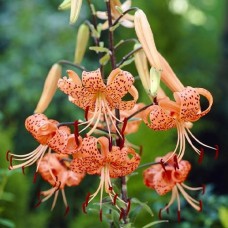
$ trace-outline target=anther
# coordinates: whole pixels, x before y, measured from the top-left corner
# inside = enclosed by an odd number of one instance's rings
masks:
[[[102,222],[102,210],[101,208],[99,214],[100,222]]]
[[[204,194],[206,189],[206,185],[204,184],[202,184],[202,196]]]
[[[39,207],[42,201],[43,200],[39,200],[37,204],[34,206],[35,208]]]
[[[162,158],[160,161],[160,163],[165,172],[167,172],[167,170],[165,168],[165,164]]]
[[[162,214],[161,216],[162,212],[162,209],[160,209],[158,215],[159,219],[162,220]]]
[[[202,200],[199,200],[199,205],[200,209],[199,212],[201,212],[203,207],[202,202]]]
[[[217,159],[219,154],[219,149],[218,145],[215,145],[215,150],[216,148],[215,152],[215,155],[214,159]]]
[[[174,166],[175,170],[178,169],[179,169],[179,163],[178,165],[177,155],[175,155],[174,158]]]
[[[87,197],[86,195],[85,205],[87,208],[89,200],[91,194],[88,192]]]
[[[112,191],[113,189],[113,187],[111,186],[109,186],[109,191]]]
[[[109,153],[112,149],[112,137],[110,137],[109,140]]]
[[[9,161],[9,157],[10,151],[8,150],[6,154],[6,160]]]
[[[128,215],[129,211],[130,211],[131,203],[130,198],[129,200],[128,198],[127,203],[126,215]]]
[[[82,209],[83,213],[87,214],[86,209],[86,203],[85,201],[82,205]]]
[[[79,136],[78,125],[78,121],[77,119],[74,123],[74,131],[75,141],[77,145],[78,146],[79,146],[79,142],[78,138]]]
[[[35,172],[33,179],[33,183],[36,183],[36,179],[37,179],[38,172]]]
[[[201,164],[203,160],[204,156],[204,149],[202,147],[200,150],[199,160],[198,158],[198,163]]]
[[[88,117],[89,107],[88,105],[85,110],[85,120],[88,121]]]
[[[22,172],[25,176],[25,169],[24,171],[25,167],[24,166],[20,167],[22,168]]]
[[[114,194],[116,195],[113,197],[113,205],[116,205],[116,201],[118,196],[118,194]]]
[[[10,167],[14,166],[12,165],[13,155],[11,155],[9,161],[10,159]]]
[[[120,208],[121,212],[120,213],[119,221],[123,218],[124,214],[124,209],[122,208]]]
[[[124,118],[123,123],[122,129],[121,130],[121,134],[124,135],[124,131],[125,131],[127,124],[127,120],[128,122],[127,118]]]
[[[65,216],[69,213],[70,207],[68,205],[65,210],[64,216]]]
[[[181,219],[181,214],[179,210],[177,212],[178,219],[178,223],[180,223]]]

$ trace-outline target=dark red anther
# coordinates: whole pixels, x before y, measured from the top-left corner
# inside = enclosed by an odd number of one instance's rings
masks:
[[[167,207],[166,210],[167,214],[169,214],[169,207]],[[166,206],[168,205],[167,203]]]
[[[74,131],[75,141],[78,147],[79,143],[79,139],[78,141],[79,134],[78,125],[78,121],[77,119],[74,123]]]
[[[115,194],[114,198],[113,199],[113,205],[116,205],[116,201],[118,196],[118,194]]]
[[[214,159],[216,160],[218,158],[219,154],[219,149],[218,145],[215,145],[216,150],[215,151],[215,155]]]
[[[179,169],[178,158],[177,160],[177,155],[175,155],[174,158],[174,166],[175,170],[178,169]]]
[[[39,207],[42,201],[40,199],[37,204],[34,206],[35,208]]]
[[[199,205],[200,209],[199,212],[201,212],[203,208],[202,200],[199,200]]]
[[[88,192],[87,197],[86,195],[85,205],[87,208],[89,200],[91,194]]]
[[[9,161],[9,157],[10,151],[8,150],[6,154],[6,160]]]
[[[119,221],[123,218],[124,214],[124,209],[122,208],[120,208],[121,212],[120,213]]]
[[[160,161],[160,163],[165,172],[167,172],[167,170],[165,168],[165,164],[162,158]]]
[[[204,149],[202,147],[200,150],[199,160],[198,158],[198,163],[201,164],[203,160],[204,154]]]
[[[111,186],[109,186],[109,191],[112,191],[113,189],[113,187]]]
[[[124,146],[125,140],[125,138],[123,134],[122,133],[122,138],[120,138],[120,141],[119,146],[121,150]]]
[[[125,131],[127,124],[127,120],[128,122],[127,118],[124,118],[123,123],[122,129],[121,130],[121,134],[124,135],[124,131]]]
[[[85,120],[88,121],[88,117],[89,107],[88,105],[85,110]]]
[[[65,210],[64,216],[65,216],[69,213],[70,207],[68,205]]]
[[[12,164],[13,155],[11,155],[9,161],[10,159],[10,167],[14,166]]]
[[[139,155],[142,156],[143,150],[143,148],[141,144],[139,147]]]
[[[162,220],[162,214],[161,216],[162,212],[162,209],[160,209],[158,215],[159,219]]]
[[[129,211],[130,211],[131,203],[130,199],[128,199],[127,201],[128,205],[127,203],[126,215],[128,215]]]
[[[60,189],[61,183],[61,181],[59,181],[59,184],[55,191],[56,192]],[[55,185],[55,187],[56,187],[56,186]]]
[[[102,209],[100,209],[99,216],[100,222],[102,222]]]
[[[206,185],[204,184],[202,184],[202,194],[204,194],[206,189]]]
[[[58,182],[58,176],[55,176],[56,180],[55,181],[55,185],[54,183],[53,187],[56,187]]]
[[[82,209],[83,213],[87,214],[86,209],[86,203],[85,201],[82,205]]]
[[[112,141],[112,137],[110,137],[109,140],[109,152],[112,151],[112,144],[113,146]]]
[[[20,167],[22,168],[22,172],[25,176],[25,167],[24,166]]]
[[[178,219],[178,223],[180,223],[181,219],[181,214],[179,210],[177,212]]]
[[[38,172],[35,172],[33,179],[33,183],[36,183],[36,179],[37,179]]]

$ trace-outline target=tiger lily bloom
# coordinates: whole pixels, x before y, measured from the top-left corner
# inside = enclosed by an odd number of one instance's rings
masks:
[[[125,176],[133,172],[138,166],[140,162],[140,157],[132,148],[126,147],[121,148],[116,146],[110,147],[108,138],[104,137],[97,138],[90,136],[83,139],[82,146],[78,153],[73,154],[73,160],[70,167],[72,171],[82,173],[86,172],[87,174],[94,175],[100,175],[100,183],[96,192],[88,197],[84,205],[85,206],[95,198],[100,191],[100,210],[102,206],[103,192],[105,191],[109,196],[114,205],[119,209],[120,209],[116,203],[117,198],[121,202],[125,204],[118,196],[114,191],[112,185],[111,178],[116,178]]]
[[[85,110],[93,113],[92,117],[81,124],[88,124],[78,133],[80,133],[89,127],[93,126],[87,134],[88,136],[92,134],[98,125],[103,116],[105,120],[109,135],[111,135],[110,131],[111,125],[115,126],[116,132],[121,135],[116,126],[115,121],[122,122],[111,112],[115,109],[124,110],[129,110],[133,108],[138,98],[138,93],[136,89],[133,85],[134,79],[132,75],[128,72],[117,68],[111,72],[107,80],[107,85],[105,85],[101,76],[100,69],[93,71],[89,72],[83,71],[82,76],[82,81],[79,77],[74,71],[70,70],[67,71],[69,78],[64,77],[64,78],[59,80],[58,87],[65,93],[69,96],[69,100],[76,105]],[[127,101],[123,101],[122,98],[129,93],[134,99]]]
[[[6,155],[10,157],[10,165],[9,169],[13,169],[22,168],[29,166],[33,164],[38,160],[40,161],[44,155],[46,151],[50,152],[52,150],[59,153],[67,154],[71,154],[75,152],[79,146],[82,139],[79,135],[79,145],[76,144],[74,134],[70,134],[70,129],[66,126],[58,128],[58,121],[48,119],[44,114],[35,114],[28,117],[25,122],[25,126],[26,128],[40,144],[35,150],[27,154],[21,155],[14,154],[10,153]],[[12,165],[12,160],[23,161],[23,163],[15,165]],[[38,161],[37,171],[39,166],[39,162]]]
[[[119,18],[122,14],[118,11],[116,7],[117,7],[123,12],[131,8],[131,0],[126,0],[122,5],[120,1],[121,0],[112,0],[110,1],[111,13],[113,22]],[[127,28],[133,28],[134,26],[134,16],[129,14],[125,14],[120,20],[120,24]],[[97,17],[103,20],[106,20],[104,24],[102,25],[102,29],[104,30],[109,28],[109,24],[108,19],[107,12],[105,12],[97,11],[96,13]]]
[[[192,126],[192,122],[196,121],[203,116],[207,114],[210,110],[213,102],[213,98],[209,91],[202,88],[197,88],[187,87],[180,92],[175,92],[174,95],[175,101],[171,101],[168,97],[158,99],[158,104],[151,106],[144,111],[143,119],[147,126],[154,130],[167,130],[175,127],[177,128],[178,136],[176,147],[173,154],[179,149],[178,155],[178,159],[181,160],[184,154],[186,145],[185,140],[186,139],[195,152],[201,155],[201,151],[192,144],[191,138],[193,138],[196,142],[205,147],[217,150],[217,149],[204,144],[197,139],[191,132],[189,128]],[[207,108],[203,111],[201,110],[200,103],[200,95],[204,96],[208,100],[209,104]]]
[[[62,194],[64,204],[66,208],[66,213],[69,209],[69,208],[65,194],[64,190],[65,186],[75,186],[79,185],[79,184],[84,177],[86,175],[83,173],[79,174],[74,172],[69,169],[70,163],[67,155],[52,153],[48,153],[40,160],[38,170],[43,179],[53,186],[50,190],[43,191],[39,194],[45,197],[39,201],[37,206],[41,203],[47,200],[53,195],[54,195],[54,199],[51,210],[53,209],[56,203],[59,192],[60,189]]]
[[[184,182],[186,179],[191,169],[191,165],[187,160],[182,160],[177,163],[175,157],[171,151],[163,157],[159,157],[155,159],[156,162],[163,161],[167,161],[164,163],[164,167],[160,164],[153,165],[144,171],[143,176],[144,180],[144,184],[148,187],[155,190],[159,195],[164,195],[171,191],[172,191],[171,199],[170,200],[166,207],[159,211],[159,216],[161,219],[161,212],[167,210],[168,212],[169,207],[173,204],[175,200],[177,200],[178,208],[178,220],[180,220],[180,213],[181,209],[180,198],[179,194],[181,193],[185,199],[195,210],[200,211],[202,210],[202,202],[196,200],[189,195],[186,190],[198,191],[202,191],[204,194],[204,186],[195,188],[187,186]]]

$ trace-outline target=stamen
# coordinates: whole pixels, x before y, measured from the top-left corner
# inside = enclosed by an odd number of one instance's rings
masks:
[[[37,179],[38,172],[35,172],[33,179],[33,183],[36,183],[36,179]]]
[[[68,205],[65,210],[64,216],[65,216],[69,213],[70,207]]]
[[[12,164],[13,156],[14,155],[11,155],[10,158],[10,167],[14,167],[13,166]],[[11,169],[12,168],[10,168],[10,169]]]
[[[124,209],[122,208],[119,209],[121,210],[120,213],[119,221],[123,218],[124,214]]]
[[[203,211],[202,210],[202,205],[203,207],[202,202],[202,200],[199,200],[199,205],[200,209],[199,212]]]
[[[25,169],[24,171],[25,167],[24,166],[20,167],[22,168],[22,172],[25,176]]]
[[[100,218],[100,222],[102,222],[102,209],[100,209],[99,218]]]
[[[161,216],[162,212],[162,207],[159,211],[159,212],[158,216],[161,221],[162,219],[162,214]]]
[[[113,151],[112,150],[112,137],[110,137],[109,140],[109,152]]]
[[[178,160],[177,159],[177,155],[175,155],[174,158],[174,166],[175,170],[178,169],[179,169]]]
[[[199,164],[201,164],[203,160],[204,154],[204,149],[202,147],[200,150],[200,155],[198,161]]]
[[[9,149],[6,154],[6,160],[9,161],[9,157],[10,151]]]
[[[89,204],[86,205],[86,203],[85,201],[82,205],[82,209],[83,213],[87,214],[86,210],[86,206]]]
[[[114,198],[113,199],[113,205],[115,206],[116,205],[116,201],[118,196],[118,194],[115,194]]]
[[[113,187],[111,186],[109,186],[109,191],[112,191],[113,189]]]
[[[165,164],[162,158],[160,161],[160,163],[165,172],[167,172],[167,170],[165,168]]]
[[[122,129],[121,130],[121,134],[124,135],[124,132],[126,128],[128,119],[126,118],[124,118],[123,123]]]
[[[88,205],[89,199],[91,194],[90,193],[89,191],[86,197],[85,204],[86,208]]]
[[[89,107],[88,105],[85,110],[85,117],[86,121],[88,121],[88,117]]]
[[[43,200],[39,200],[37,204],[34,206],[35,208],[39,207],[42,201]]]
[[[78,125],[78,121],[77,119],[74,123],[74,133],[76,145],[79,146],[79,141],[78,137],[79,137]]]
[[[131,203],[130,199],[128,199],[127,201],[128,205],[127,203],[126,215],[128,215],[129,211],[130,211]]]
[[[178,223],[180,223],[181,219],[181,214],[179,209],[177,212],[178,219]]]
[[[218,145],[215,145],[215,150],[216,148],[215,152],[215,156],[214,159],[216,160],[218,157],[219,153],[219,149]]]
[[[204,184],[202,184],[202,195],[204,195],[206,189],[206,185]]]

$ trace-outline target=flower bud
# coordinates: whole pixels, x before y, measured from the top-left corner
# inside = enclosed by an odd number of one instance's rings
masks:
[[[152,97],[156,97],[157,96],[157,92],[160,86],[161,70],[157,70],[156,68],[152,67],[151,66],[150,73],[150,89],[149,87],[150,94]]]
[[[85,24],[81,24],[78,30],[76,41],[76,46],[75,50],[74,63],[76,64],[80,64],[84,56],[88,42],[89,38],[89,29],[87,25]]]
[[[61,10],[65,10],[70,9],[71,4],[71,0],[65,0],[59,5],[58,9]]]
[[[74,24],[78,18],[80,10],[81,10],[82,0],[71,0],[71,5],[70,20],[70,24]]]
[[[56,91],[57,87],[57,83],[59,79],[61,76],[62,68],[59,64],[55,63],[51,68],[49,72],[45,81],[42,93],[40,99],[34,112],[35,113],[42,113],[46,110],[54,95]]]

